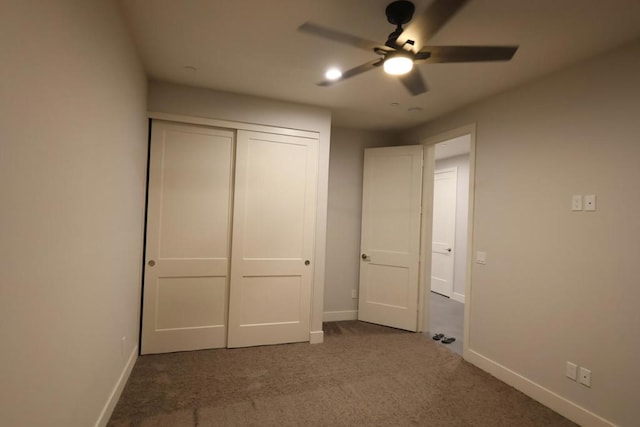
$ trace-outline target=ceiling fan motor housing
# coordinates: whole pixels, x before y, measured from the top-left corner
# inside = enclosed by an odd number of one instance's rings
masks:
[[[403,31],[402,25],[403,25],[411,21],[415,8],[414,4],[412,2],[404,0],[400,0],[392,2],[388,5],[385,11],[388,22],[396,26],[396,29],[391,33],[389,35],[385,45],[392,48],[397,48],[396,41]]]
[[[412,2],[404,0],[399,0],[393,2],[388,5],[385,11],[387,18],[388,22],[394,25],[399,26],[403,25],[411,21],[415,10],[415,6]]]

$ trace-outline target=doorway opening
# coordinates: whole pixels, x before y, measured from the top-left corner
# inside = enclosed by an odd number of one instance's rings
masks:
[[[422,141],[421,145],[371,148],[365,150],[363,178],[363,196],[358,320],[432,335],[441,334],[450,338],[445,344],[464,356],[468,348],[470,285],[475,151],[475,125],[469,125]],[[434,208],[434,193],[436,200],[449,200],[449,213],[441,213],[440,202]],[[450,231],[443,234],[433,218],[449,223]],[[441,314],[443,310],[453,311],[448,318]],[[450,319],[455,316],[457,327]],[[434,286],[435,293],[431,292],[433,278]],[[436,164],[436,148],[439,153]]]
[[[432,242],[430,321],[431,335],[443,334],[442,342],[446,343],[455,337],[455,341],[449,343],[450,349],[461,355],[464,332],[464,307],[465,299],[467,230],[468,218],[470,135],[467,134],[435,144],[435,156],[432,231]]]
[[[443,136],[435,140],[431,140],[432,149],[433,169],[425,168],[433,172],[433,186],[431,234],[431,241],[424,248],[431,247],[431,252],[426,254],[430,259],[430,276],[425,281],[425,310],[428,314],[428,328],[423,329],[432,337],[443,343],[453,351],[462,355],[465,341],[465,305],[467,299],[470,245],[470,222],[472,162],[472,133],[464,133],[456,136]]]

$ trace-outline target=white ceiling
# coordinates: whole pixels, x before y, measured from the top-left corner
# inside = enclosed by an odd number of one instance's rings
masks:
[[[403,129],[426,121],[470,103],[521,84],[640,37],[640,0],[472,0],[442,28],[431,41],[431,45],[520,45],[513,61],[491,63],[423,64],[419,67],[429,86],[429,92],[415,97],[410,96],[401,84],[378,68],[328,88],[315,86],[329,65],[347,69],[376,58],[375,54],[297,32],[297,27],[307,21],[383,43],[394,27],[387,22],[384,11],[390,0],[121,0],[122,8],[149,76],[154,79],[325,107],[333,110],[333,124],[349,127],[373,129]],[[424,10],[431,0],[415,0],[416,14]]]

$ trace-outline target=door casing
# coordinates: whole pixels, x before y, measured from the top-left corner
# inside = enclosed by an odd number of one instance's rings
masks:
[[[475,182],[476,136],[476,123],[463,126],[422,139],[421,144],[425,146],[424,155],[424,160],[422,210],[422,224],[432,224],[433,218],[433,184],[435,169],[435,144],[466,135],[470,135],[469,172],[469,190],[467,236],[466,276],[465,287],[464,327],[463,348],[463,358],[467,358],[469,346],[470,316],[470,311],[472,295],[472,286],[471,282],[473,261],[473,229]],[[432,232],[431,227],[422,226],[421,240],[419,295],[418,320],[419,331],[429,331],[429,317],[431,269],[431,252]]]

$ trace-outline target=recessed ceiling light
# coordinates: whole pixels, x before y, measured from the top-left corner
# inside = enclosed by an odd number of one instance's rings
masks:
[[[412,107],[408,108],[408,112],[419,112],[423,110],[421,107],[413,106],[415,107]]]
[[[328,80],[336,80],[342,77],[342,72],[338,69],[334,67],[335,68],[331,68],[326,71],[325,76]]]
[[[399,107],[400,104],[398,102],[394,102],[390,104],[392,108],[393,107]]]
[[[194,72],[198,69],[194,66],[192,66],[188,65],[183,67],[186,71],[190,72]]]

